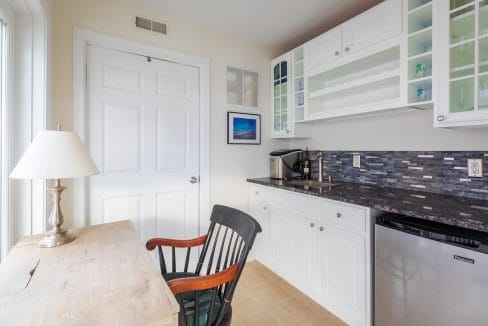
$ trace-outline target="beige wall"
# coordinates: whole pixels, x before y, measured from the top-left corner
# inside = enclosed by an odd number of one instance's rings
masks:
[[[244,179],[251,176],[261,176],[268,173],[266,157],[271,145],[269,138],[269,119],[267,114],[270,101],[268,89],[269,79],[270,51],[263,47],[241,41],[217,32],[209,31],[171,17],[166,17],[162,11],[149,7],[143,7],[133,0],[52,0],[53,18],[53,124],[62,123],[65,129],[71,129],[73,116],[72,107],[73,98],[72,81],[72,67],[73,27],[79,27],[165,48],[185,52],[192,55],[209,57],[211,61],[211,144],[212,202],[227,204],[244,210],[248,209],[249,204],[248,185]],[[246,67],[260,72],[261,84],[260,110],[247,111],[263,114],[263,145],[259,146],[226,145],[226,113],[228,109],[224,104],[224,73],[226,64]],[[137,15],[164,22],[168,25],[168,37],[139,29],[134,26],[134,20]],[[71,224],[72,193],[68,191],[63,197],[63,208],[65,212],[67,224]]]
[[[459,150],[488,150],[488,128],[466,129],[446,129],[433,127],[433,110],[395,113],[374,117],[362,118],[339,121],[315,123],[314,135],[311,139],[294,141],[293,146],[303,147],[308,146],[315,149],[330,150]]]

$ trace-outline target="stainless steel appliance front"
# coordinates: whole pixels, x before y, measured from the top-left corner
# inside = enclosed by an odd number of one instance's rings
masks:
[[[377,223],[376,227],[375,282],[375,326],[433,326],[488,325],[488,255],[484,253],[475,251],[412,234],[416,232],[420,235],[431,234],[418,228],[410,229],[411,234],[386,226]],[[455,236],[446,236],[445,239],[453,238],[460,240]],[[462,239],[465,243],[470,244],[469,240]]]

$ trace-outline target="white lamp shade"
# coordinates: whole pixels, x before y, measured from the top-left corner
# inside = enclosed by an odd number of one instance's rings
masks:
[[[33,141],[10,175],[11,178],[18,179],[57,179],[83,177],[100,173],[80,138],[76,133],[69,131],[54,131],[48,130],[38,134]]]

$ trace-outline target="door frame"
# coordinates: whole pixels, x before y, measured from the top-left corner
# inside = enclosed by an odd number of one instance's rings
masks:
[[[199,68],[199,77],[200,95],[199,102],[200,120],[199,124],[200,128],[199,140],[200,144],[199,157],[200,168],[199,199],[199,233],[203,233],[201,227],[208,225],[207,221],[210,216],[211,193],[210,166],[210,58],[194,56],[180,52],[166,49],[80,28],[75,27],[73,34],[73,128],[85,142],[87,138],[87,119],[86,115],[87,95],[87,50],[89,45],[99,46],[103,48],[152,57]],[[87,178],[78,178],[73,180],[73,227],[80,227],[86,226],[88,221],[87,198]]]

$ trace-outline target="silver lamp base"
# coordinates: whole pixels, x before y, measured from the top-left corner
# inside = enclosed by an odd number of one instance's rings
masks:
[[[50,248],[60,246],[68,243],[74,240],[74,236],[73,236],[66,231],[68,230],[56,230],[54,229],[49,231],[44,234],[45,235],[43,239],[38,243],[39,247],[44,248]]]
[[[52,208],[51,213],[49,218],[49,222],[52,227],[52,229],[46,232],[44,238],[38,243],[40,248],[50,248],[60,246],[68,243],[74,240],[74,237],[67,232],[67,230],[62,229],[61,226],[64,222],[64,218],[60,206],[61,194],[66,188],[60,185],[60,179],[57,179],[52,187],[47,189],[52,193]]]

